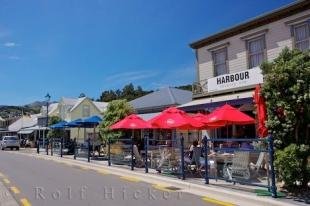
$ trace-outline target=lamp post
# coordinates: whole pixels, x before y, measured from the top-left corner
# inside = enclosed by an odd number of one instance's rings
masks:
[[[48,112],[49,102],[51,97],[48,92],[45,97],[46,99],[46,125],[45,123],[46,127],[46,130],[47,130],[49,119],[48,114],[49,110]],[[46,151],[48,155],[48,143],[47,145],[47,151]],[[47,133],[45,130],[45,134],[47,134]]]

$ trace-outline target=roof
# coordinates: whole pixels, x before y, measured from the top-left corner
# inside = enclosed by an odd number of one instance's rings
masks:
[[[133,108],[139,112],[139,110],[148,110],[158,108],[158,110],[165,108],[165,107],[179,105],[186,103],[192,100],[192,92],[184,90],[171,87],[167,87],[169,88],[164,88],[141,97],[131,101],[130,103],[133,107]]]
[[[227,103],[233,105],[240,104],[253,103],[253,99],[254,91],[252,90],[250,91],[245,91],[237,93],[232,93],[224,95],[220,95],[212,97],[203,98],[201,99],[197,99],[181,105],[177,107],[181,108],[186,111],[205,110],[211,110],[215,108],[223,105]]]
[[[25,115],[21,117],[10,125],[9,124],[8,130],[11,131],[18,131],[24,128],[32,127],[36,125],[37,123],[37,119],[40,114],[37,114],[28,116]]]
[[[270,23],[287,17],[306,10],[310,8],[310,1],[308,0],[300,0],[292,3],[279,8],[256,17],[251,19],[247,21],[224,30],[220,32],[199,40],[194,42],[190,44],[190,48],[197,49],[210,44],[217,42],[235,35],[239,34]]]
[[[86,98],[87,97],[82,97],[84,98],[78,98],[75,102],[74,106],[70,109],[70,113],[71,112],[81,104]]]
[[[62,97],[62,101],[64,104],[74,106],[80,98],[79,99],[77,98],[72,98]]]
[[[108,105],[108,103],[106,102],[97,102],[95,101],[93,102],[98,109],[102,112],[105,111]]]

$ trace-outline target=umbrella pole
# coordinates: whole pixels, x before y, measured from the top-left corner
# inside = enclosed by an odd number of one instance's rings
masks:
[[[132,130],[131,145],[131,170],[134,170],[134,165],[133,162],[134,164],[133,153],[134,155],[133,150],[134,144],[133,144],[134,130]]]
[[[93,133],[93,156],[94,158],[95,147],[95,143],[94,145],[95,141],[95,130],[96,126],[94,124]]]

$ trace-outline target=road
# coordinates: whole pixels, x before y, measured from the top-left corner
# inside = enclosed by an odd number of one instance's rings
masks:
[[[11,190],[17,200],[23,199],[23,205],[27,206],[31,205],[36,206],[52,206],[59,205],[70,206],[103,205],[107,206],[112,205],[123,206],[154,205],[174,205],[183,206],[193,205],[197,206],[202,205],[215,205],[205,201],[199,196],[179,191],[168,190],[159,186],[151,185],[137,179],[132,179],[128,177],[122,177],[81,167],[58,163],[59,162],[45,160],[19,154],[18,150],[17,152],[0,151],[0,171],[6,178],[6,184]]]

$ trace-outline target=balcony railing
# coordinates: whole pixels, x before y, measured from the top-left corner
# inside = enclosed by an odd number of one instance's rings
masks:
[[[207,84],[208,80],[206,79],[200,81],[198,82],[194,82],[192,85],[192,90],[194,99],[195,98],[199,97],[204,96],[207,94],[208,89]]]

